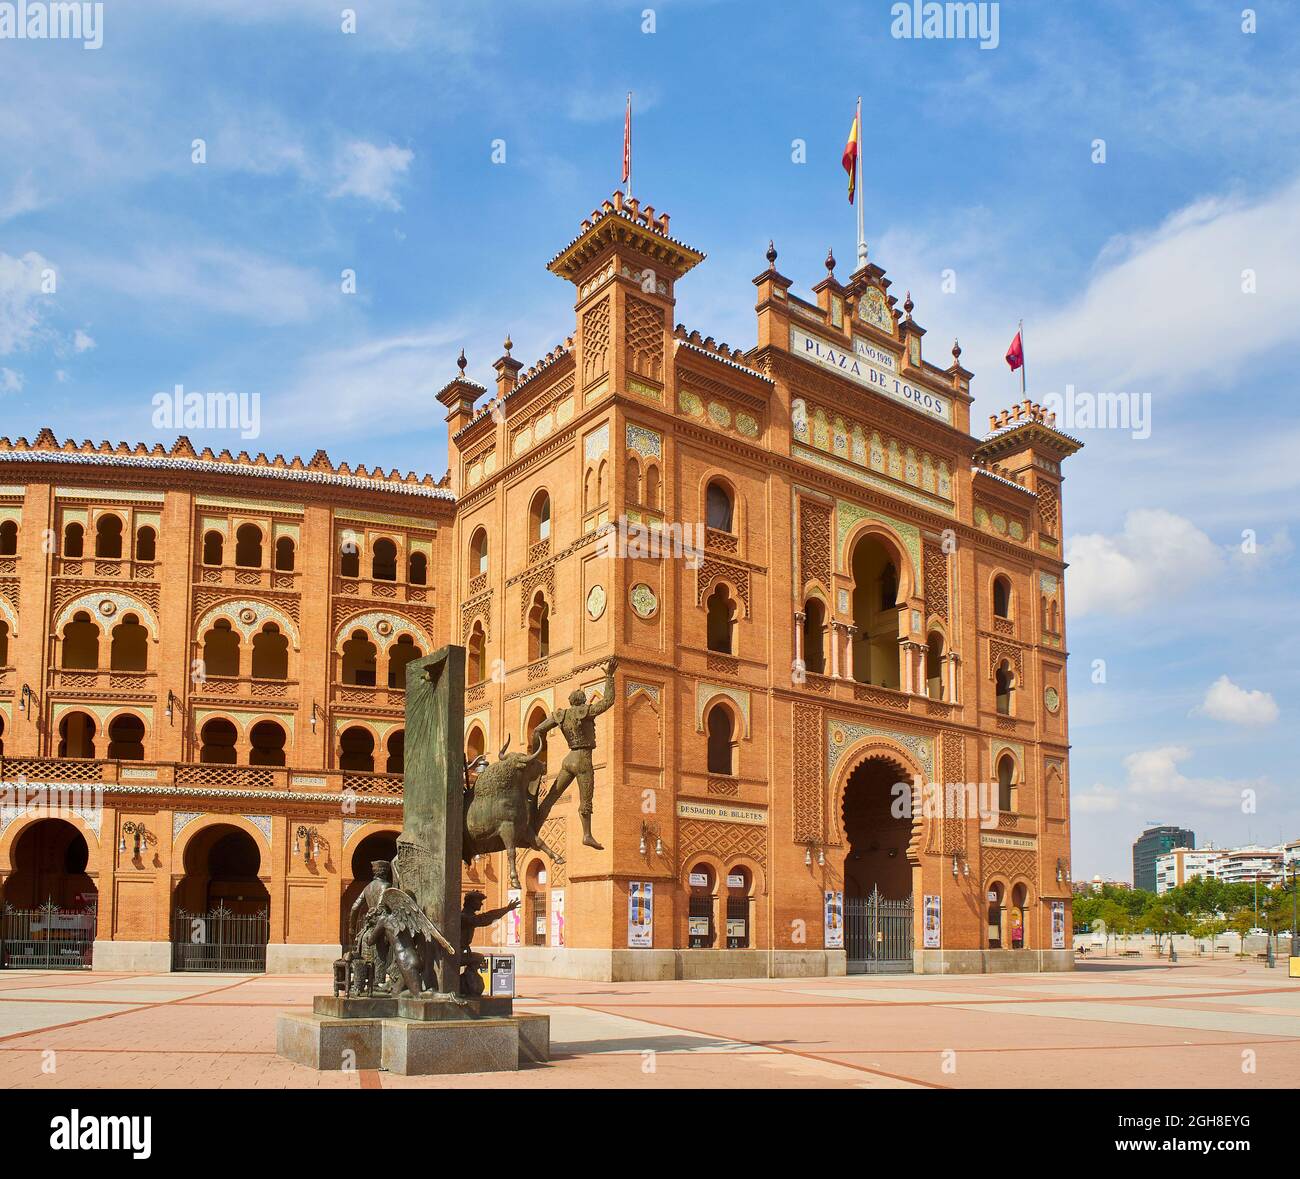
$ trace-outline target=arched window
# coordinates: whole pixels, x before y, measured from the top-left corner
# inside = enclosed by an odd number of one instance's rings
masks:
[[[239,661],[241,640],[239,632],[234,631],[230,622],[225,619],[218,619],[204,637],[203,652],[204,675],[208,676],[223,677],[238,677],[240,673]]]
[[[375,542],[372,551],[372,566],[371,575],[373,580],[392,581],[397,581],[397,548],[394,542],[387,538],[381,538]]]
[[[660,501],[661,493],[661,482],[659,469],[656,463],[650,463],[646,466],[643,502],[645,506],[657,509],[662,506]]]
[[[135,614],[126,614],[112,632],[110,651],[110,669],[118,671],[147,671],[148,632]]]
[[[250,743],[248,762],[249,766],[284,766],[286,762],[286,734],[284,729],[279,723],[269,720],[263,720],[256,723],[252,728],[249,735]]]
[[[1007,660],[1003,660],[998,666],[995,673],[996,705],[996,710],[999,714],[1011,715],[1012,711],[1014,684],[1014,675]]]
[[[1022,949],[1027,947],[1027,916],[1026,911],[1028,892],[1027,887],[1023,884],[1016,884],[1011,891],[1011,905],[1008,915],[1008,938],[1011,949]]]
[[[1005,899],[1005,886],[999,882],[995,882],[988,888],[987,917],[987,936],[988,948],[999,949],[1003,947],[1003,935],[1002,928]]]
[[[725,945],[727,949],[744,949],[750,946],[752,873],[742,865],[735,865],[726,872]]]
[[[356,537],[348,531],[340,543],[340,556],[339,571],[341,577],[352,579],[359,578],[359,545]]]
[[[219,531],[211,530],[205,534],[203,544],[203,564],[207,566],[221,566],[224,561],[224,537]]]
[[[485,664],[485,636],[481,622],[476,622],[472,629],[467,647],[467,679],[470,684],[476,684],[483,681],[486,675]]]
[[[59,737],[58,756],[72,758],[94,758],[96,726],[94,720],[85,712],[70,712],[62,718],[59,725]]]
[[[120,559],[122,555],[122,520],[115,515],[105,514],[99,517],[96,524],[96,557],[109,559]]]
[[[409,634],[402,634],[388,649],[388,687],[392,689],[405,690],[406,684],[406,668],[408,663],[420,657],[422,652]]]
[[[709,483],[706,490],[706,523],[709,528],[731,534],[734,528],[734,506],[732,492],[720,481],[714,480]]]
[[[4,744],[3,740],[4,726],[4,720],[3,716],[0,716],[0,757],[2,757],[4,753]]]
[[[17,522],[13,520],[0,521],[0,556],[12,556],[17,554],[18,527]]]
[[[851,561],[853,579],[852,602],[853,621],[857,631],[852,638],[852,671],[854,680],[896,690],[902,686],[901,665],[899,608],[897,600],[899,589],[898,556],[880,535],[866,534],[854,546]]]
[[[531,750],[534,740],[534,736],[537,728],[546,718],[547,714],[544,707],[538,705],[529,714],[525,724],[525,739],[524,750]],[[545,735],[543,734],[541,754],[541,761],[542,773],[544,777],[548,774],[548,743]]]
[[[926,656],[926,671],[927,693],[931,699],[940,700],[945,699],[945,686],[943,680],[943,666],[944,644],[943,636],[935,630],[928,637]]]
[[[62,668],[72,670],[93,670],[99,667],[99,653],[100,631],[87,612],[78,611],[64,630],[62,648]]]
[[[549,654],[549,606],[540,590],[535,596],[528,616],[529,638],[529,662],[547,658]]]
[[[706,640],[708,650],[731,655],[733,651],[733,635],[735,608],[726,587],[720,583],[706,601]]]
[[[288,640],[275,623],[267,623],[260,632],[253,637],[251,673],[254,679],[286,680],[288,675]]]
[[[687,880],[689,889],[688,906],[688,947],[692,949],[712,949],[716,938],[715,919],[715,892],[716,878],[712,867],[706,863],[697,863],[689,869]]]
[[[590,511],[596,506],[595,491],[595,473],[593,468],[589,468],[584,472],[583,487],[583,506],[584,512]]]
[[[549,494],[545,491],[540,491],[534,497],[530,506],[529,527],[529,534],[530,544],[549,539],[551,534],[551,502]]]
[[[375,742],[373,734],[368,730],[360,726],[354,726],[345,730],[340,736],[339,768],[346,771],[374,772],[374,752]]]
[[[813,597],[805,603],[803,627],[803,649],[805,669],[808,673],[824,675],[826,666],[825,653],[825,606],[821,599]]]
[[[1011,615],[1011,584],[1007,577],[1000,575],[993,581],[993,608],[995,616],[1005,619],[1009,619]]]
[[[135,552],[135,560],[142,562],[152,562],[156,560],[156,531],[150,526],[143,526],[137,530]]]
[[[734,725],[732,715],[728,708],[718,702],[709,709],[706,718],[707,746],[707,769],[710,774],[729,775],[734,774]]]
[[[428,559],[423,552],[411,552],[408,563],[408,582],[412,585],[422,586],[427,584]]]
[[[296,554],[294,538],[282,536],[276,540],[275,549],[275,571],[290,572],[294,571]]]
[[[256,525],[246,523],[240,526],[236,533],[236,541],[235,562],[236,566],[250,568],[262,568],[262,532]]]
[[[398,728],[390,734],[386,743],[387,752],[386,765],[386,772],[392,774],[404,774],[404,729]]]
[[[641,503],[642,488],[641,483],[641,472],[640,463],[634,455],[628,458],[626,466],[625,494],[629,503]]]
[[[223,718],[214,718],[207,721],[203,726],[200,733],[200,763],[211,764],[233,765],[237,762],[236,749],[238,731],[232,722]]]
[[[114,760],[128,760],[139,761],[144,759],[144,743],[145,725],[142,719],[132,714],[120,714],[109,723],[107,732],[109,741],[107,757]]]
[[[608,463],[602,459],[598,466],[596,484],[597,504],[605,504],[608,499]]]
[[[470,729],[466,739],[465,761],[468,766],[484,753],[486,746],[486,739],[483,729],[476,723]]]
[[[0,667],[9,667],[9,627],[6,621],[0,619]]]
[[[485,529],[479,528],[472,534],[469,551],[469,575],[472,577],[485,574],[488,568],[488,537]]]
[[[342,682],[346,685],[374,686],[376,682],[376,648],[365,631],[359,629],[343,644],[342,655]]]
[[[1015,766],[1014,759],[1009,753],[1005,753],[999,759],[997,764],[998,786],[998,809],[1003,812],[1012,812],[1016,810],[1015,785]]]
[[[81,558],[84,554],[84,529],[80,523],[68,523],[64,530],[63,553],[64,558]]]

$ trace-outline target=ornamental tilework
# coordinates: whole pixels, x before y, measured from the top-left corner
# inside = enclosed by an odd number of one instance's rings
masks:
[[[264,836],[270,845],[272,838],[272,821],[270,815],[251,815],[245,814],[241,816],[258,829]]]
[[[606,423],[586,435],[584,442],[584,457],[587,462],[594,461],[608,454],[609,448],[609,425]]]
[[[744,725],[744,735],[748,738],[750,731],[750,694],[744,690],[699,681],[696,685],[696,715],[697,731],[704,732],[704,711],[709,702],[719,696],[725,696],[734,702],[743,719]]]
[[[916,526],[899,520],[875,508],[865,508],[839,499],[837,503],[837,553],[847,569],[850,562],[849,556],[843,551],[849,533],[862,521],[879,521],[891,527],[904,543],[916,575],[921,575],[922,563],[920,531]]]
[[[832,778],[837,762],[847,749],[862,738],[881,737],[897,742],[913,755],[924,771],[927,778],[932,780],[934,776],[934,743],[931,737],[864,724],[832,720],[827,726],[827,776]]]
[[[662,437],[658,432],[642,426],[629,423],[626,426],[626,445],[627,449],[644,457],[662,458]]]

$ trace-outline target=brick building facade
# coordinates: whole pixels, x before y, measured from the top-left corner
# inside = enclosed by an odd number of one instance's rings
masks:
[[[807,301],[769,261],[756,279],[757,345],[743,353],[673,324],[676,285],[704,256],[670,235],[668,217],[616,193],[549,264],[575,290],[575,334],[526,371],[505,346],[492,392],[459,374],[439,392],[449,429],[449,472],[442,484],[313,462],[195,456],[184,439],[169,451],[0,441],[0,524],[13,521],[14,551],[0,555],[0,713],[7,780],[93,782],[104,792],[97,820],[67,819],[89,848],[78,891],[98,893],[97,963],[161,963],[176,907],[267,904],[270,969],[315,968],[338,952],[339,912],[399,826],[402,691],[394,667],[449,640],[467,646],[466,755],[520,746],[573,689],[600,690],[602,660],[618,654],[617,707],[597,721],[594,847],[584,846],[574,787],[542,832],[566,862],[520,852],[521,911],[492,932],[530,971],[600,978],[835,973],[878,953],[842,921],[871,895],[909,926],[902,954],[915,970],[1065,969],[1071,904],[1060,461],[1080,446],[1029,401],[992,419],[982,442],[970,434],[970,376],[955,345],[946,368],[927,360],[923,330],[870,262],[840,283],[832,260]],[[38,902],[40,865],[61,854],[24,813],[0,828],[0,873],[6,901]],[[509,896],[500,855],[465,873],[497,905]],[[546,751],[552,777],[565,750],[553,732]]]

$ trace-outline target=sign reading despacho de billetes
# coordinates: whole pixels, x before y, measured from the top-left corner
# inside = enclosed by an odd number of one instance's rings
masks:
[[[797,326],[790,325],[790,348],[793,353],[835,371],[864,386],[882,393],[938,420],[952,425],[952,409],[950,400],[923,387],[906,381],[890,371],[896,364],[893,357],[868,342],[855,337],[852,351],[807,333]]]
[[[1032,836],[1026,836],[985,832],[981,832],[980,839],[981,846],[1033,850],[1036,846],[1036,839]]]
[[[753,825],[766,825],[768,816],[765,811],[748,807],[689,802],[678,800],[677,805],[677,813],[679,817],[714,821],[731,822]]]

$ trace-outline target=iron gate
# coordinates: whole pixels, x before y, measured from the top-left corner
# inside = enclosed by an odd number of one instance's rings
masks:
[[[0,912],[0,967],[12,969],[91,969],[97,910],[93,907],[83,910],[61,909],[48,900],[45,905],[32,909],[18,909],[6,904]]]
[[[882,898],[877,887],[869,897],[845,897],[845,930],[848,973],[912,972],[913,968],[912,950],[913,906],[912,896],[899,900]]]
[[[266,968],[266,950],[269,937],[269,912],[237,914],[221,905],[207,913],[199,914],[180,909],[174,913],[172,935],[172,967],[174,971],[204,971],[246,973],[264,972]]]

